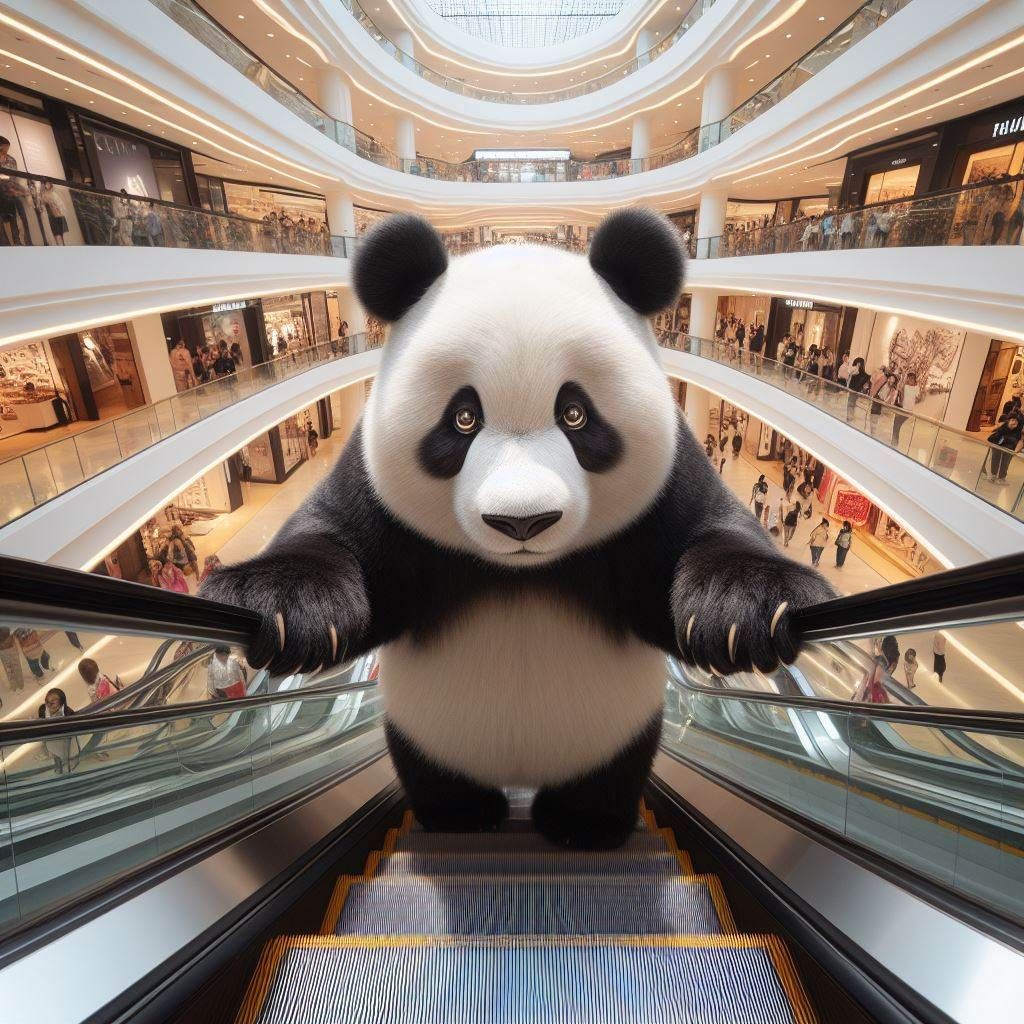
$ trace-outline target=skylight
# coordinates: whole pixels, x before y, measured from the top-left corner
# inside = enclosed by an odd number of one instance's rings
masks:
[[[429,7],[455,27],[498,46],[509,48],[540,48],[562,43],[597,29],[620,12],[631,0],[424,0]]]

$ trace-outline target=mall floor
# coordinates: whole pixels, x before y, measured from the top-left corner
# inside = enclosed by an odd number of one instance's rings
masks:
[[[1020,643],[1015,623],[948,632],[948,670],[942,683],[931,673],[931,633],[899,637],[901,648],[917,647],[922,667],[916,676],[917,692],[928,704],[1019,711],[1024,702],[1024,688],[1016,658]],[[345,442],[338,436],[321,442],[317,456],[301,465],[284,484],[247,484],[244,506],[213,521],[211,532],[194,538],[200,565],[207,554],[216,553],[227,564],[258,554],[332,467]],[[46,639],[53,667],[37,682],[23,665],[24,690],[13,693],[8,686],[0,690],[2,718],[34,718],[48,688],[55,686],[65,689],[71,708],[82,708],[89,703],[88,689],[76,670],[80,657],[94,657],[103,672],[126,683],[134,682],[145,669],[159,641],[150,638],[105,636],[83,632],[79,635],[85,651],[76,651],[63,632],[55,632]],[[908,573],[889,558],[856,539],[843,569],[835,568],[834,527],[820,569],[841,594],[873,589],[908,578]],[[745,504],[749,504],[751,489],[764,464],[753,462],[745,453],[736,458],[728,456],[722,477]],[[801,522],[786,554],[809,563],[808,534],[820,519],[817,508],[814,516]],[[829,688],[829,695],[846,699],[852,695],[838,686]],[[782,489],[772,482],[770,500],[777,503]]]

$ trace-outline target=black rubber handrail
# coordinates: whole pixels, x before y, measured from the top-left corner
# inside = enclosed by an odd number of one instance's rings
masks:
[[[171,636],[248,647],[260,623],[255,613],[228,605],[102,576],[0,555],[0,622],[44,624],[63,629],[70,626],[114,633]],[[824,642],[928,628],[938,628],[1024,617],[1024,552],[823,603],[795,612],[792,623],[796,634],[803,642]],[[970,729],[1015,722],[1024,733],[1024,717],[1000,712],[965,712],[928,708],[903,710],[882,705],[858,712],[901,721],[901,713],[916,723]],[[849,711],[851,705],[844,702],[788,697],[784,704]],[[738,699],[780,701],[778,695],[750,693],[738,698],[737,691],[727,690],[722,693]],[[237,700],[231,706],[244,706],[245,700]]]

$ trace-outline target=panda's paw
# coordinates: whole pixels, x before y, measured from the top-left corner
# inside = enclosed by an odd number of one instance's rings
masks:
[[[268,667],[273,675],[297,671],[311,672],[344,659],[347,650],[366,632],[370,618],[369,602],[359,565],[348,552],[325,548],[316,550],[294,549],[269,552],[243,562],[217,568],[201,586],[198,596],[251,610],[261,618],[258,634],[246,653],[250,665],[257,668]]]
[[[721,676],[755,668],[766,673],[795,660],[800,648],[790,628],[793,611],[836,597],[834,589],[816,570],[769,552],[764,553],[733,549],[726,545],[712,545],[685,554],[678,563],[671,596],[673,618],[679,650],[684,661]]]
[[[635,805],[630,808],[598,808],[590,806],[572,806],[557,793],[541,790],[535,798],[530,814],[537,829],[549,842],[567,849],[590,850],[603,850],[616,849],[625,843],[636,827],[638,809]]]

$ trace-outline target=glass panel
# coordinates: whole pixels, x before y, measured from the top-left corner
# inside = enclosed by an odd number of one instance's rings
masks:
[[[36,502],[35,493],[31,487],[27,461],[22,458],[16,458],[0,464],[0,523],[9,522],[30,510]],[[45,486],[38,500],[43,501],[48,499]],[[50,490],[55,491],[50,477]]]

